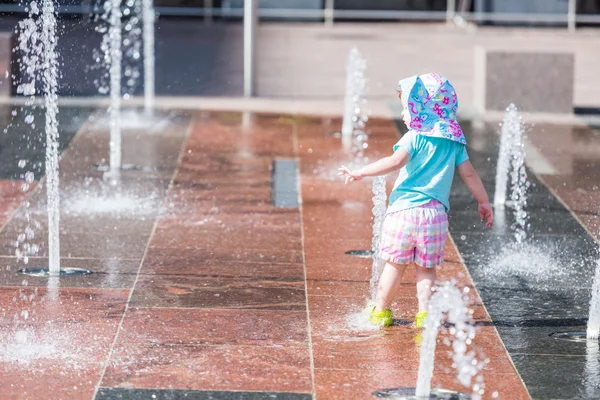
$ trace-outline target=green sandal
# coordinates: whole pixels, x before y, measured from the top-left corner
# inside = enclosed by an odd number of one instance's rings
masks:
[[[380,311],[375,311],[375,306],[372,306],[369,316],[369,320],[372,325],[381,326],[392,326],[392,310],[388,309]]]
[[[423,326],[424,321],[427,316],[427,312],[418,312],[415,317],[415,326],[418,328],[422,328]]]

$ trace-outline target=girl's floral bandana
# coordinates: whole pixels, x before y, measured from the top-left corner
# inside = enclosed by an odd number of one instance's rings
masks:
[[[467,143],[461,128],[456,119],[458,104],[457,96],[454,88],[448,80],[435,73],[430,73],[423,75],[410,77],[399,81],[398,88],[402,93],[402,103],[411,116],[410,129],[423,135],[444,138],[466,145]]]

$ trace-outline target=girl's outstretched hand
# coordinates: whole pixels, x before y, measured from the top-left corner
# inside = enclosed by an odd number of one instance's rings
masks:
[[[338,168],[338,176],[342,176],[346,175],[345,182],[346,185],[347,183],[357,181],[362,179],[362,177],[357,171],[353,171],[348,168],[344,166]]]
[[[493,211],[491,206],[490,203],[480,203],[478,207],[478,210],[480,214],[480,217],[482,221],[486,220],[485,225],[486,229],[492,227],[493,223]]]

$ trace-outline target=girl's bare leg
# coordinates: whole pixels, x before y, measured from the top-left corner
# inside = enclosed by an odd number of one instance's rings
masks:
[[[386,262],[378,282],[375,311],[381,311],[390,308],[393,299],[400,285],[403,274],[407,264],[398,264],[390,262]]]
[[[416,283],[417,287],[418,309],[419,312],[423,312],[427,311],[428,302],[432,295],[432,289],[436,280],[436,268],[426,268],[416,265]]]

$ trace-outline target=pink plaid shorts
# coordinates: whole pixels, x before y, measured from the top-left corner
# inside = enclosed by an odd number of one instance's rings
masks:
[[[383,224],[380,247],[380,259],[400,264],[407,264],[413,262],[423,267],[430,268],[442,264],[443,260],[445,242],[448,236],[448,218],[444,205],[435,199],[425,205],[390,213],[386,217]]]

